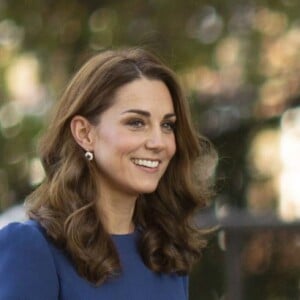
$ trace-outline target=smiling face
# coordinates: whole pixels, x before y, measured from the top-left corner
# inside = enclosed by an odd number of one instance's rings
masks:
[[[101,193],[114,193],[118,192],[124,194],[138,196],[138,194],[154,192],[159,182],[176,150],[174,128],[176,119],[172,99],[168,89],[162,81],[142,78],[133,81],[123,86],[117,90],[114,103],[111,107],[101,114],[99,123],[93,129],[93,135],[94,137],[92,150],[99,169],[99,180]]]

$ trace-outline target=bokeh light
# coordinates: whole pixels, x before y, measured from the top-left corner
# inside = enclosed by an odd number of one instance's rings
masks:
[[[8,90],[9,96],[12,101],[17,102],[18,107],[23,110],[24,113],[40,113],[44,111],[45,105],[45,91],[43,87],[40,82],[40,68],[39,63],[36,57],[32,54],[24,54],[17,57],[9,66],[6,71],[5,75],[6,85]]]
[[[300,220],[300,197],[299,199],[300,188],[299,180],[300,170],[300,108],[295,108],[286,111],[283,115],[281,121],[281,130],[280,149],[282,166],[282,170],[280,176],[280,194],[279,213],[282,218],[290,221],[299,218]]]

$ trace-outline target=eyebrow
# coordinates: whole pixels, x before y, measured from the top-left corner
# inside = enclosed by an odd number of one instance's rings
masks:
[[[131,110],[127,110],[121,113],[122,114],[129,113],[133,113],[141,115],[146,117],[150,117],[151,116],[150,112],[144,110],[136,109],[129,109]],[[176,117],[175,113],[169,113],[164,115],[164,119],[170,118],[172,117]]]

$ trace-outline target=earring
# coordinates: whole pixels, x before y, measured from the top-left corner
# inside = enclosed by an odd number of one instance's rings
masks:
[[[92,152],[88,151],[85,152],[85,157],[88,161],[92,161],[94,156]]]

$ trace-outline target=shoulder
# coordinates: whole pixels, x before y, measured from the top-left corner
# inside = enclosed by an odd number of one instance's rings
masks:
[[[18,254],[23,256],[27,255],[32,256],[34,252],[38,252],[39,255],[36,258],[38,259],[40,255],[45,256],[48,251],[50,255],[50,252],[47,245],[48,244],[45,238],[42,233],[42,229],[40,229],[39,225],[34,221],[29,221],[25,223],[11,223],[6,226],[0,230],[0,251],[3,252],[7,255],[12,255],[10,254],[18,255]],[[1,260],[4,258],[1,256]]]
[[[23,295],[26,300],[27,294],[30,299],[37,299],[41,297],[44,299],[54,299],[58,289],[58,281],[54,261],[46,239],[43,235],[36,222],[31,221],[24,223],[12,223],[0,230],[0,299],[7,299]],[[42,295],[47,295],[48,292],[49,298],[42,297]]]
[[[15,246],[13,245],[19,244],[23,245],[23,242],[26,242],[24,246],[29,243],[32,239],[33,240],[37,241],[42,239],[41,233],[38,229],[38,223],[34,221],[28,221],[24,223],[15,222],[11,223],[0,229],[0,243],[6,243],[8,242],[13,244],[9,246]]]

